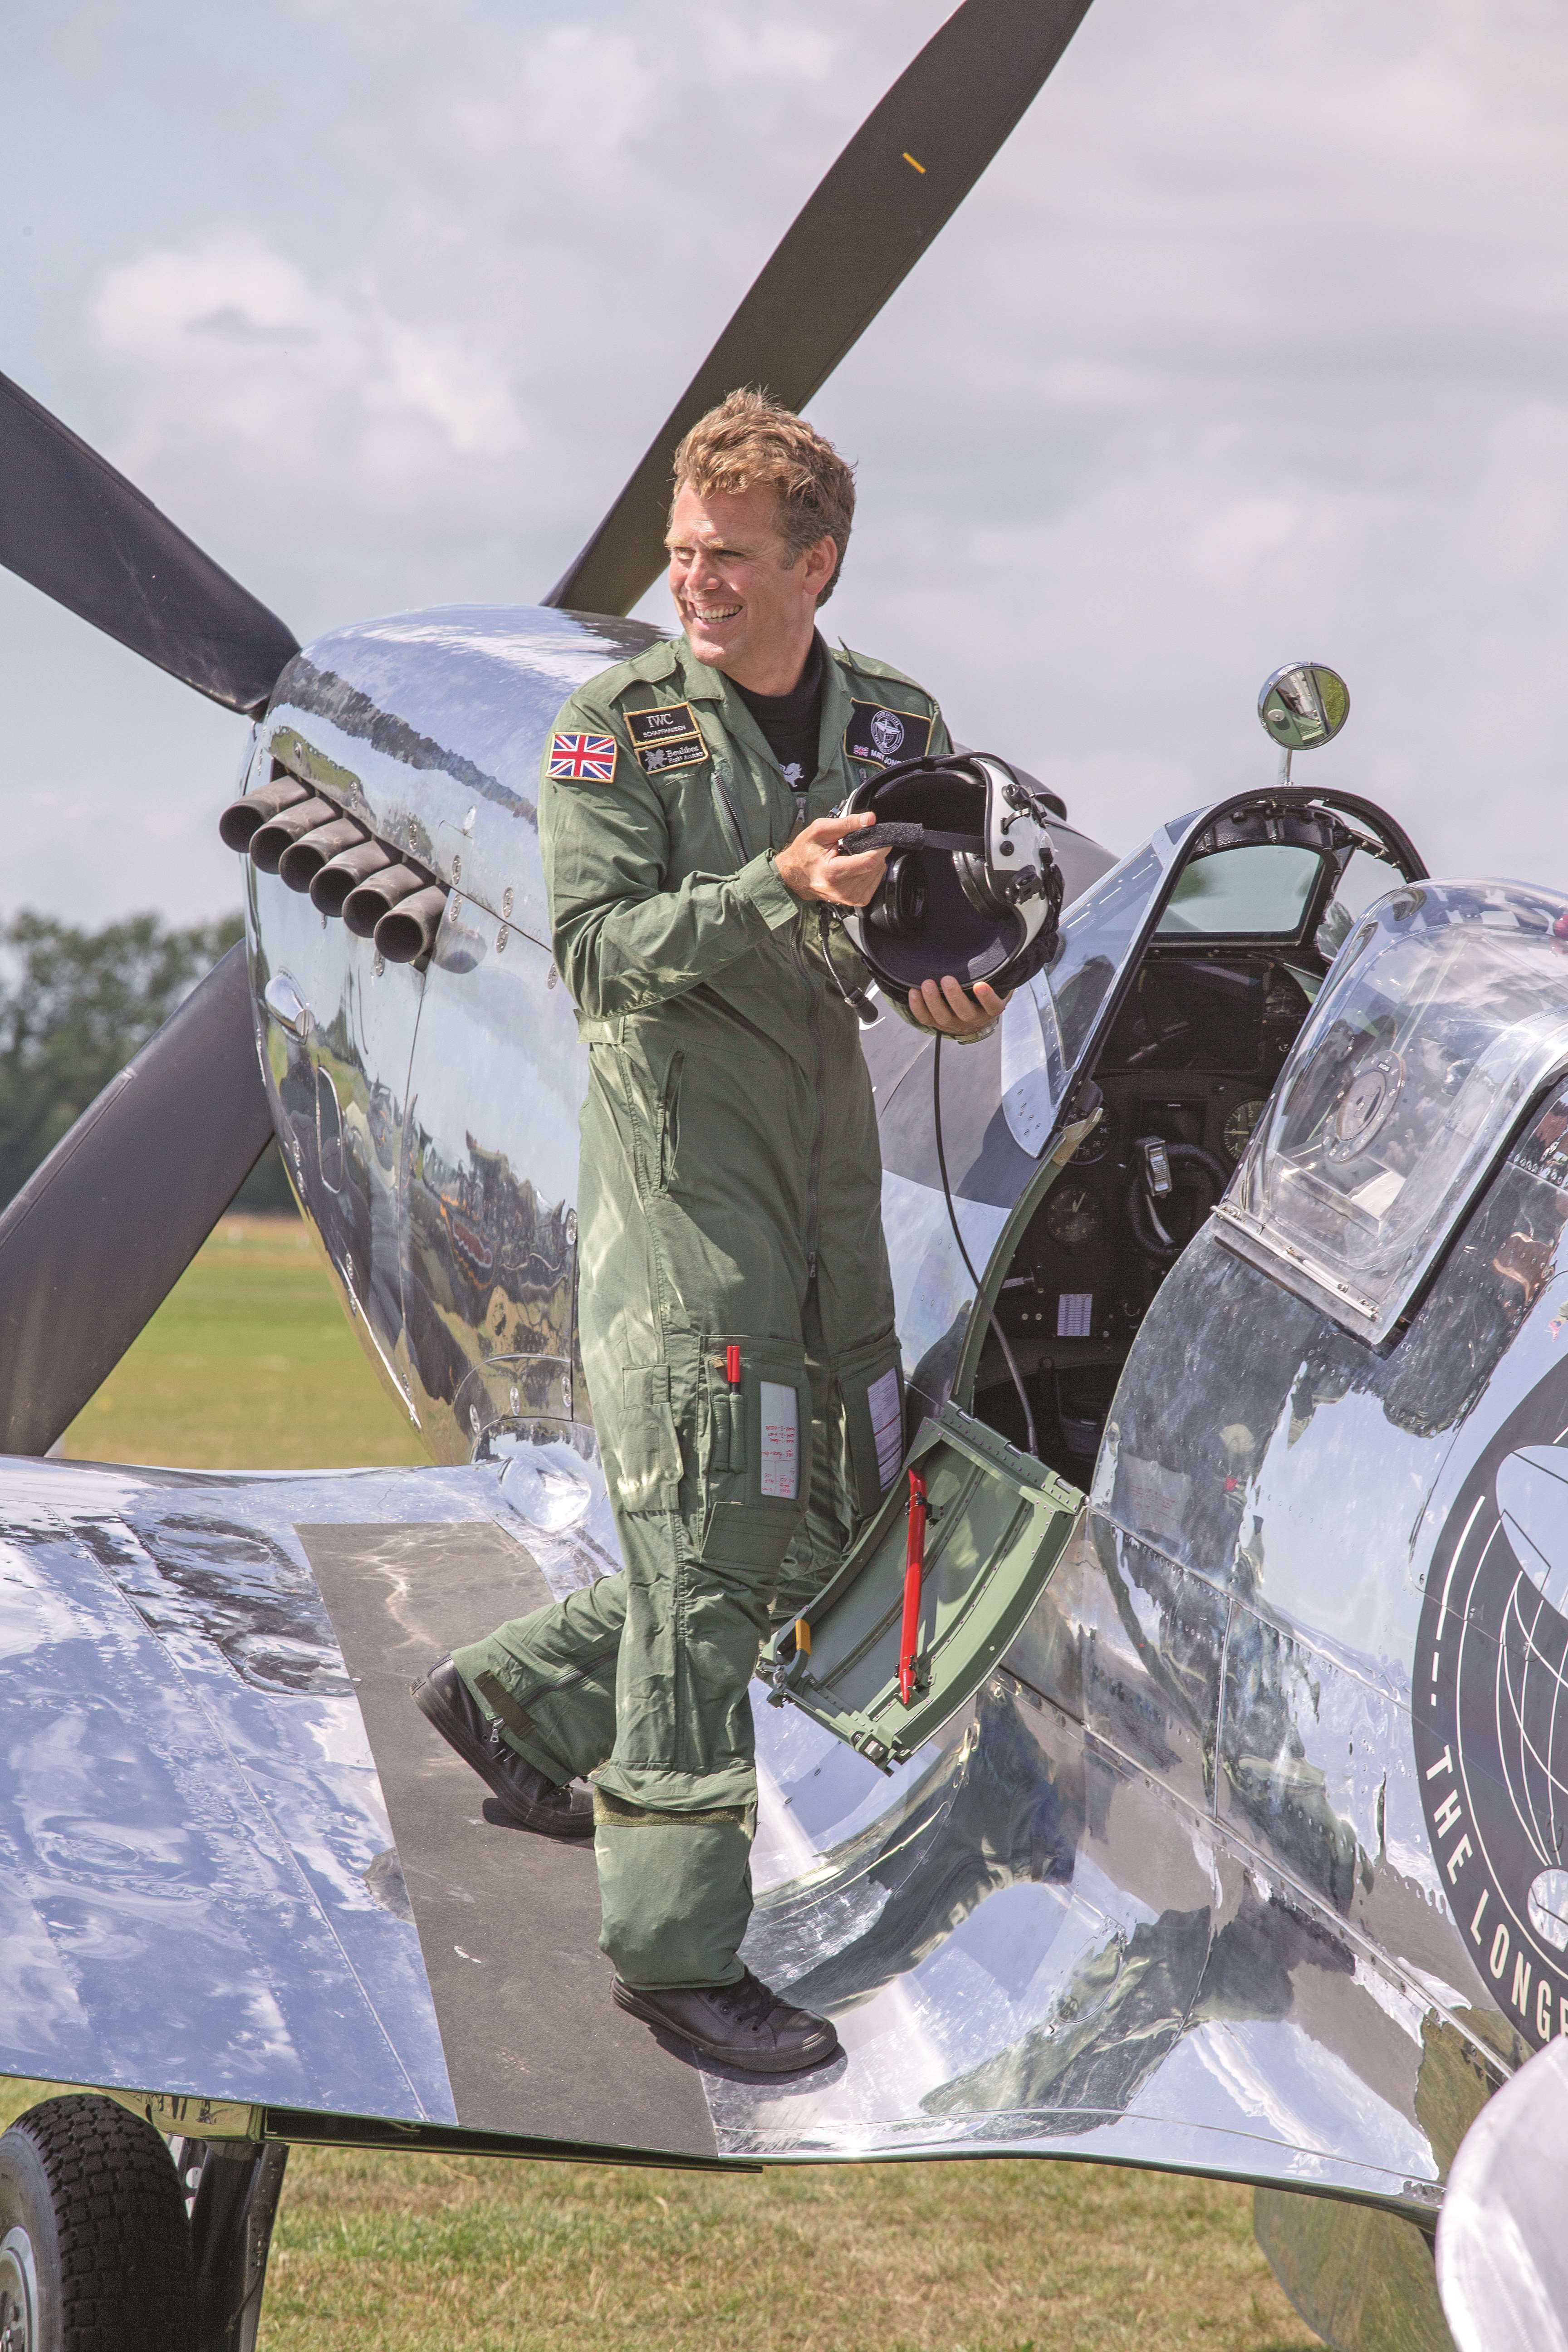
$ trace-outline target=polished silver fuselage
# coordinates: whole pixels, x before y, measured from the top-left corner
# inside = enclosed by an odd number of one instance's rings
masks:
[[[1029,2150],[1213,2171],[1379,2207],[1394,2230],[1430,2218],[1465,2122],[1538,2034],[1474,1937],[1424,1801],[1422,1611],[1453,1491],[1556,1360],[1555,1256],[1533,1260],[1519,1313],[1491,1313],[1476,1218],[1520,1219],[1511,1160],[1460,1205],[1436,1279],[1397,1345],[1367,1346],[1210,1220],[1152,1300],[1121,1375],[1081,1532],[1004,1664],[936,1740],[888,1777],[795,1713],[758,1707],[762,1788],[751,1964],[835,2012],[847,2057],[823,2075],[773,2087],[704,2077],[701,2127],[671,2146],[739,2158]],[[121,1963],[67,1961],[53,1927],[73,1873],[37,1804],[11,1807],[12,1895],[37,1963],[11,1998],[6,2069],[289,2108],[440,2126],[649,2150],[666,2143],[608,2069],[591,2132],[526,2066],[510,2081],[484,2037],[525,2036],[541,1989],[498,1973],[482,2028],[461,2000],[489,1896],[453,1864],[440,1892],[399,1825],[399,1770],[424,1734],[366,1696],[389,1654],[418,1664],[470,1629],[455,1558],[517,1559],[530,1595],[562,1594],[619,1565],[574,1339],[577,1119],[586,1059],[551,960],[535,806],[542,747],[559,704],[580,680],[647,641],[637,625],[550,612],[450,611],[345,630],[292,663],[255,738],[252,782],[286,765],[440,878],[449,901],[427,966],[392,965],[276,878],[250,870],[248,930],[258,1044],[289,1170],[367,1351],[441,1468],[265,1479],[40,1467],[41,1593],[10,1605],[60,1706],[119,1623],[132,1643],[102,1687],[147,1808],[92,1878],[95,1937]],[[948,1059],[943,1106],[949,1165],[968,1253],[993,1290],[1086,1126],[1081,1094],[1208,813],[1175,822],[1121,865],[1064,826],[1068,942],[1050,979],[1018,992],[996,1037]],[[931,1150],[930,1047],[888,1016],[866,1036],[879,1106],[900,1332],[916,1411],[994,1377]],[[1287,2202],[1269,2221],[1277,2263],[1322,2267],[1310,2209]],[[186,1991],[168,2030],[137,1985],[178,1946]],[[138,1718],[131,1686],[156,1673],[161,1644],[180,1679]],[[160,1814],[184,1856],[160,1877],[148,1844]],[[218,1803],[196,1769],[204,1742],[234,1786]],[[1568,992],[1546,1005],[1568,1065]],[[58,1603],[78,1629],[64,1651],[46,1621]]]

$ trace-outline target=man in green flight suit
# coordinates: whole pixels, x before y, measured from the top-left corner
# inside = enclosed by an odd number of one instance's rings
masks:
[[[850,468],[804,421],[752,391],[732,394],[695,425],[676,454],[669,581],[684,635],[602,673],[567,699],[545,754],[540,820],[555,958],[591,1052],[578,1201],[581,1349],[626,1570],[498,1631],[437,1666],[414,1696],[437,1729],[486,1778],[512,1822],[556,1836],[594,1835],[616,2002],[708,2056],[755,2074],[795,2072],[836,2053],[835,2029],[762,1986],[738,1957],[752,1906],[748,1858],[757,1799],[749,1685],[763,1639],[824,1582],[900,1466],[902,1403],[874,1104],[855,1018],[825,959],[823,909],[867,905],[884,874],[883,854],[841,854],[847,834],[872,819],[828,814],[866,775],[898,760],[952,748],[933,698],[887,665],[823,643],[815,616],[840,572],[855,503]],[[985,1034],[1003,1008],[994,991],[950,979],[910,993],[909,1017],[960,1039]]]

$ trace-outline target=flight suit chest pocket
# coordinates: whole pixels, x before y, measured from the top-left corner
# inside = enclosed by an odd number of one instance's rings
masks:
[[[671,1397],[670,1371],[668,1364],[623,1368],[620,1425],[615,1436],[616,1493],[622,1507],[630,1512],[656,1512],[679,1508],[682,1462]]]
[[[784,1343],[717,1338],[705,1349],[706,1420],[700,1557],[745,1566],[772,1567],[781,1563],[806,1507],[810,1474],[813,1411],[803,1350]]]

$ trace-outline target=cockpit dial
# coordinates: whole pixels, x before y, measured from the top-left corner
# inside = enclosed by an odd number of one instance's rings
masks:
[[[1096,1194],[1087,1187],[1063,1181],[1049,1194],[1043,1217],[1048,1235],[1067,1250],[1084,1249],[1099,1234],[1102,1220],[1101,1205]]]
[[[1073,1164],[1082,1167],[1096,1165],[1104,1160],[1110,1147],[1112,1137],[1110,1120],[1102,1110],[1100,1117],[1079,1144],[1073,1155]]]
[[[1253,1098],[1237,1105],[1226,1118],[1223,1129],[1223,1141],[1226,1151],[1233,1161],[1239,1161],[1258,1120],[1267,1107],[1264,1098]]]

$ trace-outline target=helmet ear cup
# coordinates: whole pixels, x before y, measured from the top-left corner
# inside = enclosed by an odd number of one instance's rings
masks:
[[[994,887],[985,857],[969,853],[953,853],[953,863],[964,897],[979,915],[1000,921],[1012,911],[1011,902],[1001,896]]]
[[[888,939],[910,940],[918,937],[925,917],[928,896],[926,879],[919,855],[901,850],[890,857],[879,890],[868,908],[866,921]]]

